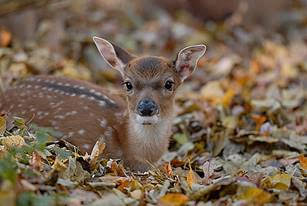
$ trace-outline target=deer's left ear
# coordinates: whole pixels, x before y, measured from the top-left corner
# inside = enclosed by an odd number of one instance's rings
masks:
[[[202,44],[198,45],[195,45],[186,47],[179,51],[179,52],[175,61],[175,67],[180,76],[182,81],[192,74],[195,69],[200,58],[205,54],[206,50],[206,46]]]

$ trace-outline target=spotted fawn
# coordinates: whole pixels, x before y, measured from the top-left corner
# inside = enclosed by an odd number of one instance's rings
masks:
[[[90,152],[98,139],[102,138],[106,146],[104,153],[106,157],[123,160],[124,164],[132,170],[137,171],[145,171],[167,151],[172,122],[174,114],[174,97],[177,89],[184,80],[195,70],[198,60],[205,54],[206,46],[201,44],[187,47],[179,51],[174,61],[163,57],[153,56],[135,56],[102,38],[94,37],[93,40],[103,58],[110,67],[120,72],[123,81],[122,85],[125,95],[121,96],[112,94],[103,88],[87,82],[60,77],[46,76],[34,76],[21,81],[0,95],[0,112],[11,116],[17,116],[43,127],[51,127],[62,135],[59,137],[79,147],[82,152]]]

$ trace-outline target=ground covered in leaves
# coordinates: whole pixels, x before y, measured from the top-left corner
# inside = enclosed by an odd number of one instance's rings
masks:
[[[260,26],[244,27],[229,20],[222,23],[204,23],[183,12],[172,16],[158,9],[144,11],[138,5],[123,3],[122,1],[86,3],[78,0],[52,4],[38,10],[42,13],[34,36],[24,41],[19,40],[6,28],[0,28],[0,86],[3,91],[17,79],[32,75],[41,74],[59,75],[91,81],[113,90],[119,87],[119,76],[115,72],[107,70],[93,44],[91,37],[95,35],[109,39],[137,54],[149,53],[174,58],[177,51],[186,45],[205,43],[208,48],[206,55],[199,62],[198,69],[182,87],[178,93],[176,104],[177,115],[174,121],[173,132],[168,153],[164,155],[159,165],[144,174],[132,173],[124,168],[119,160],[98,160],[97,155],[103,147],[97,147],[91,154],[81,155],[76,148],[63,141],[50,141],[54,130],[36,127],[16,116],[14,125],[6,125],[6,117],[0,117],[0,205],[77,205],[105,206],[114,205],[195,205],[199,206],[220,205],[305,205],[307,196],[306,188],[307,168],[306,148],[307,144],[307,12],[306,8],[297,6],[288,10],[288,21],[279,29],[270,31]],[[61,15],[55,15],[54,11],[62,11]]]

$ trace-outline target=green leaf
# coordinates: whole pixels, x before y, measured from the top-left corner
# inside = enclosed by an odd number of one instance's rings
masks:
[[[186,135],[182,133],[178,133],[174,135],[173,138],[178,144],[182,145],[188,142],[188,139]]]

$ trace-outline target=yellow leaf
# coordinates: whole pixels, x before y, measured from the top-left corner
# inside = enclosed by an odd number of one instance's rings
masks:
[[[206,84],[206,85],[202,87],[201,92],[201,97],[205,100],[212,102],[214,104],[220,103],[224,96],[224,92],[221,86],[220,82],[216,81],[213,81]]]
[[[272,195],[269,193],[264,191],[264,190],[254,187],[241,187],[239,193],[237,196],[238,199],[247,201],[251,203],[254,203],[258,205],[263,205],[263,204],[271,202],[272,198]]]
[[[0,116],[0,135],[3,135],[6,129],[6,119],[2,116]]]
[[[287,174],[283,173],[279,173],[271,177],[264,178],[261,182],[261,187],[270,189],[272,188],[282,190],[286,190],[290,187],[291,181],[291,176]]]
[[[15,135],[13,136],[8,136],[1,138],[1,142],[3,146],[7,149],[11,149],[10,148],[23,146],[25,143],[24,139],[20,136],[19,135]]]
[[[191,188],[194,183],[195,185],[196,181],[196,177],[192,169],[190,167],[190,169],[187,175],[187,182],[190,187]]]
[[[66,170],[67,168],[67,167],[62,161],[57,158],[56,158],[52,166],[52,167],[55,171],[62,172]]]
[[[223,106],[227,108],[229,107],[232,101],[234,96],[235,96],[235,93],[233,89],[229,88],[223,97],[221,101],[222,101]]]
[[[305,155],[300,155],[299,158],[300,165],[302,169],[307,170],[307,158],[305,157],[303,156]]]
[[[275,174],[277,175],[273,176],[271,181],[272,181],[273,188],[281,190],[285,190],[289,189],[291,182],[291,176],[287,174],[283,173],[279,173],[281,174]]]
[[[158,205],[161,206],[181,206],[185,204],[188,200],[188,197],[186,195],[178,193],[169,193],[160,198]]]

